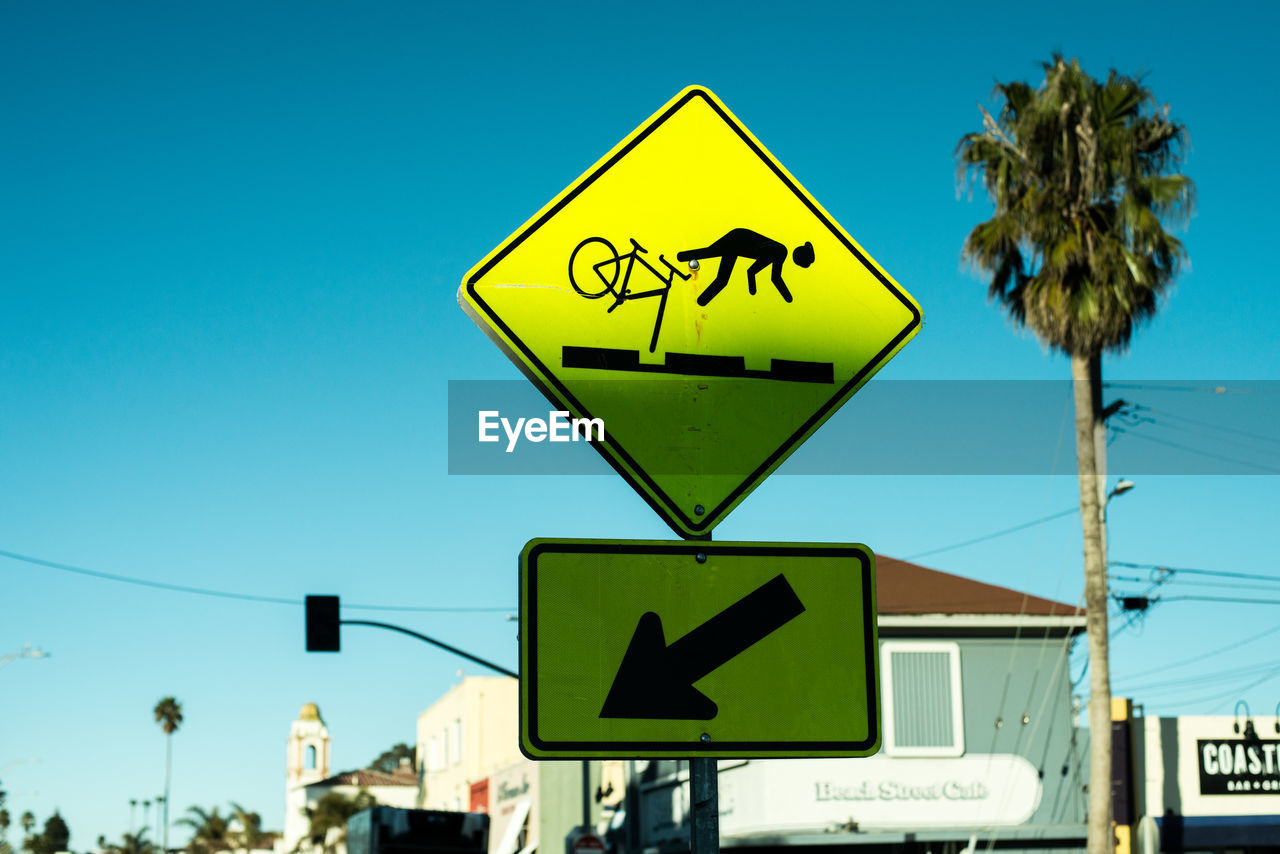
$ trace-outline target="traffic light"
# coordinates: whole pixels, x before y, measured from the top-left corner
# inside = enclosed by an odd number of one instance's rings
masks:
[[[340,642],[339,597],[327,595],[306,595],[305,600],[306,652],[340,652]]]

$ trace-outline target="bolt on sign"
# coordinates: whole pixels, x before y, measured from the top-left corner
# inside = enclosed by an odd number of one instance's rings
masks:
[[[594,446],[676,532],[685,537],[708,533],[919,331],[923,319],[917,302],[880,267],[710,91],[691,86],[672,99],[470,270],[459,288],[459,304],[561,411],[605,421],[606,439]]]
[[[881,741],[874,555],[863,545],[534,539],[522,551],[520,579],[520,747],[529,758],[778,757],[849,757],[875,754]]]

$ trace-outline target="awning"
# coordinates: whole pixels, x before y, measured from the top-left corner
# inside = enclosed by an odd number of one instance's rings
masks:
[[[516,847],[520,833],[523,829],[531,807],[531,798],[521,798],[515,805],[510,822],[506,827],[500,845],[493,850],[493,854],[517,854]],[[519,853],[525,854],[534,846],[528,846]]]

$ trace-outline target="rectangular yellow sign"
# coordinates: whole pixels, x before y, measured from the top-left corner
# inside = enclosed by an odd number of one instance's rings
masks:
[[[881,738],[877,644],[874,554],[863,545],[535,539],[527,544],[520,559],[521,750],[531,758],[797,757],[867,756],[878,751]]]

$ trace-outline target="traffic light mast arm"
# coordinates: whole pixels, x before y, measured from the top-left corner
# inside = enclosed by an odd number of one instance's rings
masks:
[[[500,666],[447,644],[406,628],[396,625],[373,621],[355,620],[340,620],[340,625],[361,625],[382,628],[402,633],[431,644],[472,661],[507,676],[519,679],[518,674]]]

